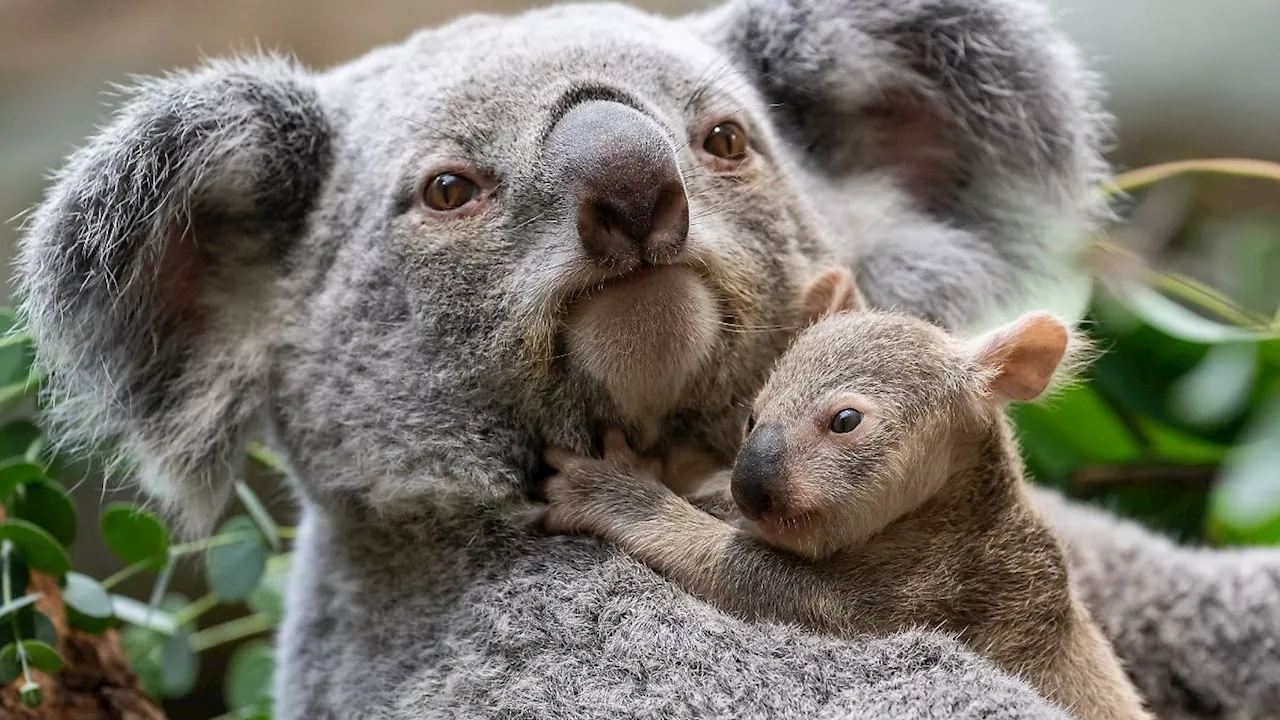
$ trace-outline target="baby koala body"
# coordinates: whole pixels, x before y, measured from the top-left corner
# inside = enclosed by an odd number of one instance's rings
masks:
[[[855,311],[859,298],[846,274],[832,271],[813,284],[808,299],[818,321],[797,338],[757,397],[743,446],[720,488],[688,501],[663,485],[659,463],[635,456],[617,431],[605,434],[603,459],[583,458],[552,449],[547,458],[558,471],[546,485],[550,507],[544,523],[553,532],[586,532],[602,536],[705,600],[744,617],[795,623],[842,636],[881,635],[919,627],[949,631],[1002,668],[1026,678],[1044,694],[1085,720],[1149,718],[1108,641],[1069,588],[1064,550],[1026,495],[1020,455],[1003,410],[1008,402],[1034,399],[1046,390],[1068,354],[1071,332],[1053,317],[1033,313],[972,342],[905,315]]]

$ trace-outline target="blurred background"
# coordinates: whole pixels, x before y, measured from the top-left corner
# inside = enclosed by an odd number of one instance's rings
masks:
[[[1280,183],[1210,174],[1173,179],[1139,191],[1118,207],[1124,217],[1092,259],[1101,278],[1088,319],[1106,353],[1085,382],[1048,405],[1019,408],[1016,418],[1030,467],[1038,480],[1108,505],[1190,542],[1259,544],[1280,542],[1280,346],[1275,338],[1280,304]],[[110,83],[199,61],[200,57],[260,47],[290,51],[312,67],[330,66],[464,12],[509,12],[535,4],[521,1],[388,0],[0,0],[0,222],[0,261],[10,262],[19,226],[15,218],[38,201],[49,173],[105,117]],[[1049,0],[1063,27],[1081,45],[1106,81],[1119,130],[1111,160],[1119,170],[1194,158],[1235,157],[1280,161],[1280,42],[1280,2],[1270,0],[1108,0]],[[172,718],[203,718],[224,714],[227,693],[238,707],[259,690],[246,680],[227,691],[227,657],[240,643],[233,632],[171,678],[174,666],[142,668],[151,689],[164,696]],[[72,566],[87,575],[103,579],[122,568],[122,561],[102,542],[98,527],[101,502],[126,496],[64,468],[79,515],[80,540],[71,546]],[[231,627],[246,638],[261,637],[266,625],[234,624],[264,614],[263,603],[279,602],[275,599],[220,603],[198,614],[191,628]],[[293,522],[279,482],[266,470],[248,480],[280,524]],[[206,572],[191,564],[178,567],[170,589],[189,599],[206,595]],[[240,676],[269,675],[269,647],[258,645],[240,657]],[[157,581],[154,572],[123,579],[111,592],[146,599]],[[703,3],[647,0],[636,3],[656,11],[679,14]],[[0,357],[0,382],[26,377],[21,361]],[[141,663],[165,665],[157,651],[143,649]],[[254,582],[270,586],[279,563]]]

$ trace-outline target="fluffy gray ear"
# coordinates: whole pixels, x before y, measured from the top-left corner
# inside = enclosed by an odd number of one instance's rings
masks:
[[[48,372],[49,413],[63,441],[113,445],[147,491],[175,510],[192,530],[213,521],[227,497],[238,468],[241,444],[262,412],[278,280],[308,218],[330,164],[331,130],[309,75],[281,58],[215,61],[196,70],[140,83],[107,127],[70,158],[28,225],[19,255],[17,284],[20,306],[37,344],[37,363]]]
[[[1107,173],[1098,151],[1109,130],[1094,76],[1084,68],[1074,47],[1054,28],[1039,0],[731,0],[728,4],[691,20],[699,31],[726,52],[772,106],[772,119],[808,165],[832,181],[884,170],[912,199],[916,209],[935,222],[932,232],[918,238],[895,238],[897,256],[870,259],[887,266],[862,288],[874,305],[897,299],[912,309],[962,317],[974,308],[930,307],[928,298],[911,298],[909,286],[885,299],[885,282],[905,273],[905,284],[925,285],[945,303],[964,305],[965,283],[995,285],[977,295],[996,295],[1028,258],[1043,260],[1040,243],[1060,242],[1064,233],[1079,232],[1101,209],[1093,185]],[[969,271],[951,278],[947,267],[970,267],[976,262],[986,265],[986,278]]]
[[[1093,92],[1093,79],[1083,70],[1073,47],[1053,28],[1038,0],[737,0],[698,21],[754,81],[776,109],[775,119],[793,142],[809,151],[809,160],[833,176],[883,167],[895,169],[902,184],[930,210],[959,210],[954,204],[977,185],[985,188],[1052,185],[1073,194],[1102,167],[1096,157],[1098,134],[1106,131]]]

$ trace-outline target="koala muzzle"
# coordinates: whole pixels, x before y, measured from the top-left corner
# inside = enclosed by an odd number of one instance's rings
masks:
[[[547,139],[547,161],[559,170],[570,206],[576,209],[577,234],[588,256],[610,266],[636,264],[666,264],[682,249],[688,234],[689,212],[685,189],[679,170],[675,150],[658,124],[644,114],[622,103],[609,101],[587,101],[575,106],[557,122]]]
[[[778,423],[759,424],[749,435],[738,454],[731,473],[731,490],[736,503],[745,516],[752,520],[758,520],[767,513],[780,509],[786,445],[782,428]]]

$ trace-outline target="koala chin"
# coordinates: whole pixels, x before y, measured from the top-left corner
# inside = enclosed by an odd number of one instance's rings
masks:
[[[688,267],[672,266],[644,269],[604,285],[576,301],[567,316],[565,328],[567,350],[572,360],[606,388],[619,408],[635,422],[645,424],[646,419],[659,417],[679,401],[690,381],[710,357],[717,338],[720,320],[719,304],[699,275]]]

